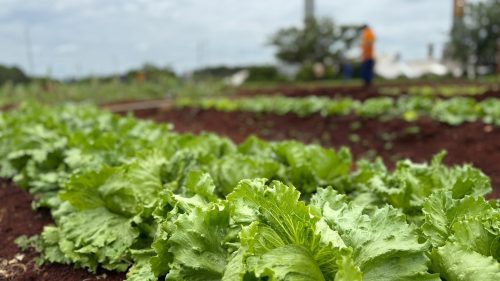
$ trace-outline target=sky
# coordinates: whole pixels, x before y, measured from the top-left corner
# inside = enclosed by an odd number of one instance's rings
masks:
[[[270,35],[280,28],[302,25],[304,0],[81,0],[0,0],[0,64],[15,65],[32,74],[66,78],[123,72],[148,62],[161,66],[169,66],[179,72],[186,72],[201,66],[263,64],[275,63],[273,48],[267,44]],[[426,58],[428,43],[435,43],[436,54],[440,54],[451,25],[452,11],[452,0],[316,0],[316,16],[321,17],[331,17],[340,24],[352,24],[369,23],[377,36],[377,51],[379,55],[399,52],[403,59]],[[30,48],[32,56],[31,64],[29,58]]]

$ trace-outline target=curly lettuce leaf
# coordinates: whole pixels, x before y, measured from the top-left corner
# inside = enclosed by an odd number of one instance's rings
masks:
[[[146,250],[131,250],[131,254],[134,260],[134,264],[128,269],[126,277],[127,277],[126,281],[157,281],[158,279],[153,272],[151,266],[150,260],[154,253],[152,249]]]
[[[493,281],[500,280],[500,263],[491,257],[487,257],[469,249],[460,244],[454,243],[447,243],[443,246],[435,249],[431,252],[432,266],[435,271],[440,273],[441,277],[448,281],[474,281],[478,280],[485,281]]]
[[[396,169],[393,173],[377,173],[369,182],[368,189],[377,194],[387,202],[395,207],[402,209],[408,214],[412,214],[419,213],[426,198],[432,194],[435,190],[452,190],[454,198],[462,198],[467,195],[483,196],[491,191],[491,184],[489,178],[480,171],[468,165],[457,167],[448,167],[442,164],[445,154],[444,152],[435,156],[430,165],[426,164],[415,164],[408,160],[398,162]]]
[[[166,280],[220,280],[224,273],[229,255],[228,249],[224,242],[229,230],[229,209],[225,205],[211,204],[205,209],[195,208],[192,213],[180,215],[174,223],[175,227],[172,231],[170,236],[165,246],[172,255],[173,260],[170,266],[170,270],[166,277]]]
[[[210,174],[199,171],[191,171],[187,176],[184,184],[185,194],[188,196],[199,196],[203,198],[208,202],[216,202],[218,199],[215,193],[216,187]]]
[[[299,201],[300,193],[292,187],[287,186],[279,182],[273,182],[270,186],[266,186],[264,178],[259,180],[243,180],[227,198],[230,203],[232,219],[237,223],[244,226],[240,234],[241,246],[245,251],[243,261],[245,267],[259,278],[270,278],[270,280],[334,280],[340,265],[349,265],[349,263],[337,262],[341,260],[348,259],[351,253],[337,233],[329,228],[324,221],[303,202]],[[358,270],[352,267],[348,270]]]
[[[263,178],[276,178],[278,172],[280,168],[280,165],[271,159],[257,156],[253,156],[236,154],[232,154],[222,158],[216,162],[210,167],[210,171],[222,194],[225,195],[229,194],[239,181],[244,179]]]
[[[301,143],[293,141],[287,141],[274,144],[274,151],[278,160],[284,164],[286,168],[284,177],[287,182],[299,188],[301,192],[309,193],[315,191],[318,186],[334,185],[343,180],[348,176],[352,166],[352,158],[350,152],[344,148],[338,151],[328,149],[315,145],[305,145]]]
[[[464,247],[485,256],[491,256],[500,262],[500,210],[487,202],[484,198],[480,197],[468,196],[460,200],[452,199],[452,192],[436,192],[428,198],[424,204],[423,211],[425,215],[425,221],[421,228],[424,237],[427,238],[434,247],[440,247],[444,245],[449,241],[458,243]]]
[[[321,211],[324,219],[331,227],[339,233],[346,245],[353,248],[353,256],[354,262],[361,270],[364,280],[440,280],[437,276],[428,273],[428,266],[429,260],[425,255],[428,246],[419,242],[418,235],[414,226],[408,224],[404,215],[396,209],[388,206],[376,209],[369,215],[365,214],[363,208],[352,203],[347,203],[345,196],[339,195],[331,188],[318,192],[319,196],[313,196],[312,204]]]
[[[123,216],[130,217],[141,213],[144,209],[151,208],[156,204],[158,195],[162,188],[161,171],[166,160],[157,153],[153,153],[143,158],[137,158],[133,163],[113,168],[104,166],[99,172],[90,171],[73,176],[60,193],[60,198],[71,203],[75,207],[79,210],[83,210],[104,207],[110,211]]]
[[[132,221],[121,216],[111,213],[106,208],[96,208],[70,214],[61,218],[57,227],[50,226],[45,228],[42,234],[44,250],[43,255],[50,261],[62,262],[69,261],[73,263],[78,267],[85,267],[94,272],[99,265],[109,270],[125,271],[130,266],[132,262],[130,254],[130,250],[139,235],[138,231],[132,226]]]

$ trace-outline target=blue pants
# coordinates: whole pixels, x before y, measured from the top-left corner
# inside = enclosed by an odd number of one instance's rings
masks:
[[[374,77],[374,71],[375,61],[372,59],[368,60],[364,60],[362,63],[361,68],[361,76],[366,86],[371,84]]]

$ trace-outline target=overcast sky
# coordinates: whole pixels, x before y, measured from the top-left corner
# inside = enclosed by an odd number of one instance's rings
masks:
[[[57,77],[68,77],[92,74],[109,74],[139,66],[146,62],[172,66],[175,70],[185,72],[201,65],[274,63],[273,49],[265,44],[269,36],[279,28],[302,24],[304,0],[82,0],[0,0],[0,63],[19,66],[28,71],[30,67],[27,51],[27,32],[31,38],[34,61],[34,69],[37,74],[50,74]],[[316,0],[316,15],[333,17],[340,24],[356,24],[365,22],[372,25],[378,38],[377,54],[401,53],[404,59],[422,58],[426,56],[427,43],[435,43],[438,55],[451,25],[452,0]]]

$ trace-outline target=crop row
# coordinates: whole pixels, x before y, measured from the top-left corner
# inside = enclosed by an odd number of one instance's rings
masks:
[[[378,92],[383,95],[398,95],[405,94],[423,96],[436,96],[451,97],[464,95],[465,96],[475,96],[482,95],[486,93],[490,87],[483,85],[441,85],[439,86],[411,86],[405,89],[401,87],[391,86],[387,86],[379,88]]]
[[[56,225],[46,226],[40,236],[18,238],[18,245],[25,247],[35,247],[41,254],[40,262],[54,262],[74,265],[94,271],[98,267],[127,272],[127,280],[352,280],[500,280],[500,202],[485,200],[484,195],[491,191],[489,179],[480,171],[468,165],[449,167],[441,164],[444,154],[437,155],[430,163],[416,164],[407,160],[398,162],[395,171],[389,171],[380,160],[354,162],[348,149],[335,150],[293,141],[268,142],[252,137],[238,146],[225,138],[210,134],[194,135],[173,133],[170,127],[103,112],[91,107],[69,106],[54,108],[27,105],[13,112],[0,114],[0,176],[14,180],[36,197],[35,207],[49,207]]]
[[[409,122],[414,121],[420,117],[428,117],[441,122],[452,125],[459,125],[466,122],[482,121],[496,126],[500,126],[500,100],[493,98],[478,102],[473,99],[459,97],[448,99],[438,99],[427,97],[401,97],[396,99],[388,97],[371,98],[364,101],[347,98],[306,97],[302,98],[276,97],[262,97],[233,99],[225,98],[207,98],[203,99],[181,98],[176,101],[177,107],[192,107],[230,112],[235,111],[240,111],[264,113],[285,114],[292,113],[303,117],[319,113],[323,116],[337,116],[353,114],[366,118],[401,118]]]

